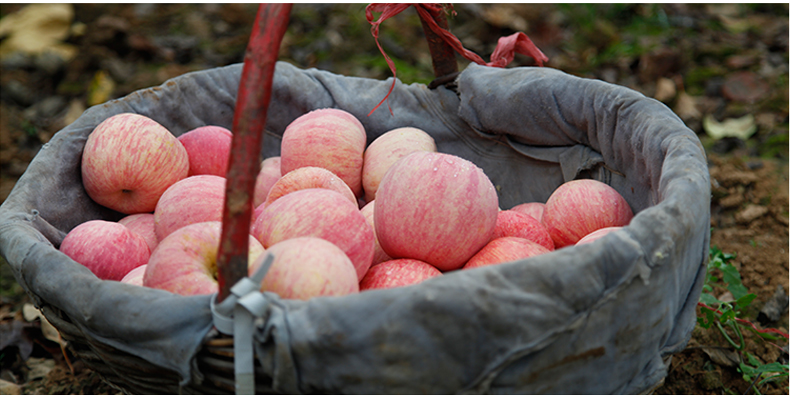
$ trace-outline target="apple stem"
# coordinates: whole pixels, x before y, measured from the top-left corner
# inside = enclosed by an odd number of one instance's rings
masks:
[[[228,166],[222,230],[217,260],[219,292],[217,301],[221,303],[230,293],[231,287],[248,275],[248,253],[254,189],[257,174],[260,170],[260,154],[263,141],[263,133],[270,101],[275,68],[281,42],[288,25],[292,4],[260,4],[246,52],[238,93],[233,123],[233,136]]]

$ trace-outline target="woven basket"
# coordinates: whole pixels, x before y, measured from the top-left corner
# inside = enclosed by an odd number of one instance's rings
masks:
[[[184,306],[183,299],[166,292],[101,281],[83,267],[56,251],[64,232],[91,218],[120,219],[119,214],[102,208],[90,201],[79,182],[79,152],[92,127],[111,113],[130,109],[144,114],[152,112],[180,133],[205,120],[193,115],[213,111],[226,119],[231,116],[234,99],[231,88],[238,85],[240,66],[189,74],[161,86],[147,89],[110,103],[89,109],[79,120],[56,135],[33,162],[0,209],[0,253],[10,262],[14,274],[46,316],[61,333],[69,348],[112,385],[128,393],[232,393],[234,390],[233,340],[210,329],[210,321],[206,321],[206,330],[187,333],[197,347],[197,352],[177,361],[190,368],[180,370],[151,362],[135,350],[116,348],[108,340],[123,340],[113,328],[107,328],[126,318],[119,314],[118,318],[92,317],[96,310],[82,309],[84,303],[92,303],[93,292],[103,292],[106,299],[113,299],[113,294],[122,295],[112,302],[123,303],[123,295],[132,295]],[[522,268],[537,269],[543,275],[560,276],[552,271],[556,263],[568,264],[573,259],[621,257],[630,261],[602,267],[612,278],[602,277],[607,291],[596,306],[582,305],[583,297],[574,306],[590,310],[590,318],[600,309],[617,316],[615,322],[598,317],[588,325],[605,333],[605,339],[597,342],[598,332],[582,334],[587,337],[574,349],[561,350],[556,363],[548,347],[566,347],[570,342],[560,337],[562,333],[573,333],[580,328],[569,324],[563,327],[555,326],[552,342],[535,342],[534,354],[506,354],[517,369],[524,369],[531,380],[529,362],[543,363],[536,371],[555,376],[553,381],[565,388],[575,382],[556,376],[555,368],[570,375],[588,369],[589,376],[575,376],[576,382],[593,381],[590,386],[616,379],[593,374],[604,367],[598,358],[617,358],[614,363],[630,363],[625,358],[634,353],[649,353],[649,363],[638,368],[647,372],[638,377],[640,381],[622,392],[647,393],[662,382],[671,354],[684,348],[696,320],[694,311],[704,277],[707,248],[709,243],[709,187],[703,151],[691,132],[684,129],[673,135],[661,147],[671,147],[654,155],[667,155],[663,166],[656,171],[655,179],[674,187],[664,197],[651,190],[649,184],[645,195],[656,199],[644,199],[627,232],[611,235],[591,245],[571,248],[513,263],[482,268],[408,288],[410,289],[374,291],[364,297],[323,298],[305,303],[285,303],[288,306],[308,306],[298,314],[299,323],[310,326],[313,314],[317,320],[327,320],[329,315],[346,310],[346,301],[351,311],[372,311],[361,308],[370,298],[380,303],[397,299],[406,301],[396,309],[401,319],[410,317],[410,307],[427,305],[416,304],[417,297],[437,289],[446,290],[460,280],[464,287],[493,279],[496,280],[478,290],[495,295],[501,279],[511,280]],[[281,132],[288,122],[311,108],[300,108],[301,103],[292,101],[291,86],[306,89],[304,96],[321,97],[321,94],[336,98],[344,92],[371,91],[374,98],[381,97],[389,89],[389,82],[338,76],[317,70],[300,70],[285,64],[278,68],[278,102],[273,102],[275,118],[269,131]],[[393,102],[394,116],[384,112],[376,119],[364,119],[373,135],[413,122],[436,122],[440,125],[448,119],[451,126],[463,123],[440,112],[438,116],[431,116],[431,111],[441,111],[443,103],[458,108],[460,101],[454,92],[440,89],[434,92],[419,86],[398,86],[393,100],[405,98],[403,102]],[[600,89],[609,98],[625,88],[616,89],[598,81],[583,81],[554,70],[490,70],[482,67],[470,67],[459,78],[459,89],[472,89],[481,102],[461,103],[462,109],[486,108],[497,97],[482,97],[476,83],[484,88],[503,78],[516,77],[530,87],[546,88],[542,83],[557,87],[559,94],[581,83],[590,89]],[[315,338],[294,338],[294,359],[299,365],[297,383],[305,392],[333,392],[331,388],[321,388],[314,378],[324,374],[319,363],[307,361],[315,369],[304,372],[304,360],[313,356],[299,348]],[[553,302],[552,287],[579,292],[574,297],[587,295],[583,289],[589,282],[576,282],[571,278],[552,277],[552,286],[540,291],[545,296],[535,308],[535,317],[539,320],[548,316],[539,310]],[[260,366],[261,361],[255,358],[256,388],[259,393],[272,392],[282,378],[271,366]],[[668,110],[660,109],[661,121],[646,127],[645,137],[634,140],[635,157],[652,154],[646,148],[653,130],[675,122]],[[638,115],[661,106],[643,97],[626,92],[629,105],[624,108]],[[531,337],[540,340],[544,323],[536,324],[526,309],[514,310]],[[190,107],[193,113],[173,114],[165,109],[169,106],[182,106],[186,94],[196,101]],[[195,89],[207,86],[217,89],[219,99],[200,104],[201,92]],[[207,298],[189,300],[193,308],[204,309],[194,315],[205,318],[210,315]],[[451,145],[462,139],[451,134],[444,134],[441,143],[457,150],[466,147],[463,142]],[[341,104],[358,115],[367,113],[370,101],[355,105],[353,101]],[[639,162],[630,167],[606,164],[624,173],[645,173]],[[540,166],[538,176],[563,178],[563,171]],[[669,315],[666,321],[654,309],[644,310],[645,305],[663,304]],[[484,127],[477,126],[462,138],[479,138],[474,132],[487,129],[487,119],[478,119]],[[617,174],[601,170],[613,184],[626,188]],[[618,293],[641,298],[638,303],[622,304]],[[512,342],[522,351],[534,352],[519,342],[517,335],[504,341]],[[527,186],[530,191],[544,188],[547,191],[557,186],[537,183]],[[599,273],[597,263],[588,263],[583,267],[586,273]],[[530,100],[546,100],[535,105],[541,109],[557,97],[530,98]],[[652,292],[650,287],[669,283],[669,292]],[[628,284],[642,284],[645,273],[650,284],[644,283],[649,293]],[[491,315],[492,322],[506,323],[513,318]],[[495,170],[486,173],[495,178],[507,172],[487,164]],[[428,103],[426,107],[401,110],[412,103]],[[445,349],[444,338],[433,338],[435,346]],[[418,324],[430,326],[430,317],[418,317]],[[638,335],[660,324],[659,329],[643,338]],[[611,252],[626,244],[631,249],[622,254]],[[335,372],[338,366],[326,366],[326,374],[344,374]],[[387,368],[375,369],[380,376],[392,373]],[[578,104],[577,97],[569,95],[568,106]],[[99,326],[103,340],[90,333]],[[629,336],[608,341],[615,332]],[[464,378],[464,384],[475,385],[475,377]],[[437,100],[421,102],[413,99],[429,96]],[[44,189],[36,185],[37,178],[48,183]],[[446,312],[462,322],[468,317]],[[59,277],[68,277],[70,285],[58,282]],[[66,294],[72,286],[79,299]],[[264,146],[264,157],[276,153]],[[529,299],[518,300],[513,306],[523,306]],[[553,317],[548,317],[544,326],[554,325]],[[641,341],[649,345],[649,352],[640,348]],[[100,300],[95,304],[107,307],[108,300]],[[604,122],[607,114],[601,114],[596,121]],[[349,379],[350,393],[357,384]],[[546,118],[534,118],[536,123],[547,122]],[[293,336],[304,336],[306,332],[294,331]],[[474,375],[486,368],[475,366]],[[519,283],[530,284],[530,279],[519,279]],[[515,203],[500,201],[504,208]],[[452,347],[469,347],[461,342]],[[667,232],[657,226],[671,227]],[[525,355],[536,360],[519,359]],[[499,143],[489,145],[500,150]],[[484,343],[475,352],[483,352]],[[466,305],[458,312],[467,313]],[[289,311],[279,311],[279,318]],[[501,343],[492,350],[507,346]],[[511,288],[522,284],[508,283]]]

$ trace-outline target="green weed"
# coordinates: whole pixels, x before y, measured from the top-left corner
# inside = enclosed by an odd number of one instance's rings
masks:
[[[705,282],[699,301],[701,315],[697,319],[699,325],[706,329],[715,326],[731,346],[737,350],[741,358],[738,370],[742,375],[744,381],[751,383],[747,392],[753,388],[756,394],[760,395],[759,387],[766,383],[788,377],[789,366],[778,362],[764,363],[751,354],[744,351],[746,345],[741,328],[750,330],[766,340],[777,340],[775,333],[787,338],[787,335],[777,330],[760,330],[750,322],[744,319],[747,310],[756,296],[748,291],[747,287],[743,285],[739,270],[730,262],[737,256],[722,251],[715,246],[710,249],[710,254]],[[714,289],[725,289],[731,293],[734,300],[730,301],[722,301],[715,297],[713,293]],[[729,328],[736,335],[736,339],[730,336],[725,327]]]

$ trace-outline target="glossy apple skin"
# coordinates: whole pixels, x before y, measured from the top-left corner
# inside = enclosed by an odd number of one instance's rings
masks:
[[[226,178],[212,175],[199,175],[185,178],[167,189],[160,199],[154,212],[154,227],[157,238],[160,242],[172,232],[184,226],[195,223],[211,221],[221,221],[223,212]]]
[[[359,280],[354,265],[344,252],[334,244],[326,240],[315,237],[297,237],[278,242],[267,249],[267,253],[272,253],[275,258],[262,283],[261,290],[277,293],[281,298],[306,300],[321,296],[341,296],[359,292]],[[254,265],[250,271],[255,270],[263,259],[263,256]]]
[[[387,261],[374,266],[367,273],[360,283],[360,291],[375,289],[392,288],[406,286],[420,283],[426,279],[442,275],[443,273],[430,264],[418,260],[405,258],[406,259],[396,259]]]
[[[186,149],[168,130],[153,120],[144,116],[130,113],[123,113],[108,118],[99,124],[88,137],[82,154],[81,165],[82,182],[88,195],[96,202],[101,205],[125,214],[152,212],[161,196],[168,187],[187,176],[189,171],[189,161]]]
[[[144,264],[132,270],[123,277],[120,281],[121,282],[134,285],[143,286],[143,278],[148,264]]]
[[[526,203],[523,203],[513,207],[509,210],[520,212],[529,215],[537,220],[542,223],[542,221],[545,205],[544,203],[536,202],[530,202]]]
[[[221,222],[214,221],[191,224],[178,229],[161,241],[149,260],[143,280],[144,286],[168,291],[185,296],[217,293],[219,289],[217,278],[217,257],[221,233]],[[249,265],[256,261],[265,251],[258,241],[250,236],[248,258]]]
[[[573,245],[582,238],[593,231],[607,227],[627,225],[633,217],[633,213],[630,207],[623,197],[613,188],[605,183],[589,179],[582,179],[567,182],[559,186],[550,196],[546,203],[543,222],[552,238],[557,249]]]
[[[428,152],[414,152],[402,158],[391,167],[382,180],[378,188],[374,218],[376,234],[383,250],[392,258],[410,258],[424,261],[443,271],[458,269],[491,239],[495,228],[498,210],[498,197],[494,186],[481,169],[468,160],[448,154]]]
[[[350,188],[357,198],[362,196],[362,179],[363,157],[367,141],[366,133],[361,123],[351,113],[338,109],[327,108],[312,111],[299,117],[286,127],[281,142],[281,171],[283,175],[297,168],[311,166],[324,168],[339,176]]]
[[[410,127],[404,127],[388,131],[372,141],[365,151],[362,177],[362,181],[366,202],[374,200],[381,180],[388,170],[396,161],[409,154],[416,151],[434,152],[438,151],[434,139],[427,133],[421,129]]]
[[[190,163],[188,176],[199,175],[213,175],[222,177],[226,176],[232,140],[232,134],[230,130],[219,126],[209,125],[193,129],[181,135],[177,138],[185,148],[188,154],[189,162]]]
[[[257,207],[265,201],[271,188],[281,177],[281,157],[277,156],[264,159],[261,164],[261,168],[256,178],[253,203],[253,207]]]
[[[332,172],[326,169],[318,167],[309,166],[296,169],[284,175],[277,181],[272,186],[263,205],[267,206],[277,199],[289,193],[304,189],[317,188],[322,188],[335,191],[343,195],[356,205],[358,205],[358,201],[354,194],[345,182]]]
[[[469,260],[462,269],[467,269],[513,261],[551,252],[539,244],[526,239],[515,237],[500,237],[492,240]]]
[[[153,213],[140,213],[127,216],[118,221],[121,224],[126,226],[131,230],[144,238],[151,253],[155,249],[158,243],[158,240],[155,233],[154,226],[155,221]]]
[[[551,251],[555,249],[554,243],[545,226],[533,217],[523,213],[511,210],[499,211],[495,231],[491,239],[509,236],[523,238],[537,243]]]
[[[393,259],[385,253],[381,247],[377,237],[376,238],[375,229],[374,217],[375,209],[375,200],[368,203],[359,210],[363,215],[370,226],[374,233],[374,251],[373,258],[371,266],[374,266],[378,264]]]
[[[585,236],[576,243],[576,245],[580,245],[590,243],[604,236],[609,233],[623,228],[622,226],[611,227],[603,228],[596,230]]]
[[[364,276],[371,264],[374,250],[374,233],[357,206],[338,192],[321,188],[311,188],[290,193],[276,200],[266,207],[260,206],[254,212],[251,234],[259,240],[264,247],[269,248],[275,244],[291,238],[307,236],[322,238],[335,244],[350,258],[360,279]]]
[[[79,225],[68,232],[61,244],[60,251],[89,269],[100,279],[120,281],[128,272],[137,267],[146,264],[150,255],[149,249],[143,237],[133,232],[125,226],[116,222],[100,220],[90,220]]]

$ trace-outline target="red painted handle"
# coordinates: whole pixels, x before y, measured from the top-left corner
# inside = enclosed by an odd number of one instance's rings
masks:
[[[233,135],[228,169],[222,231],[217,260],[219,289],[218,302],[229,295],[231,287],[242,278],[248,276],[248,248],[255,181],[260,168],[260,153],[263,141],[263,133],[270,101],[275,67],[281,42],[288,25],[292,4],[260,4],[246,52],[238,93],[232,129]]]

